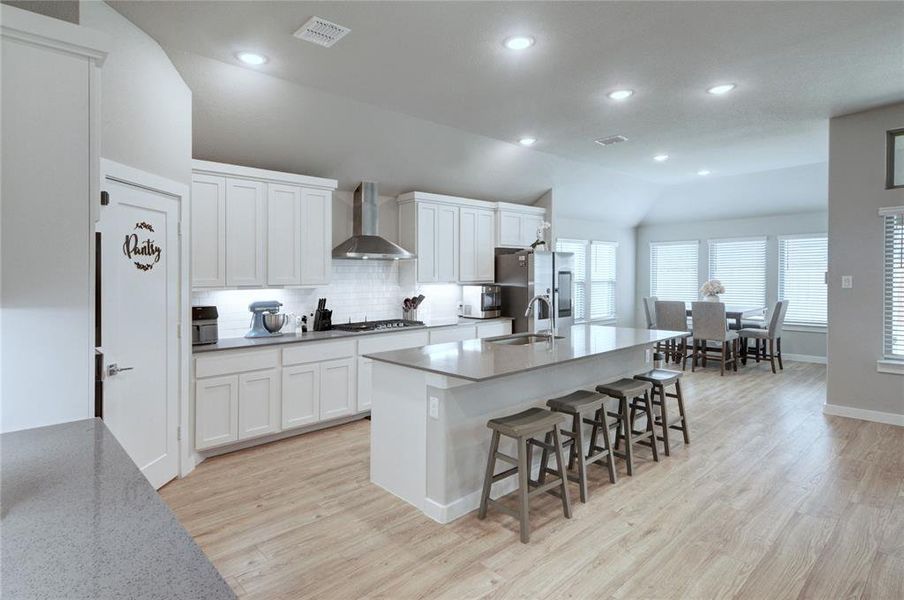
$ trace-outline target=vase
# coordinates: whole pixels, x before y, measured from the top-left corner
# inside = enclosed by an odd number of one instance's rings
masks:
[[[712,302],[720,302],[720,298],[719,295],[715,294],[710,294],[705,296],[704,296],[703,300],[705,301]]]

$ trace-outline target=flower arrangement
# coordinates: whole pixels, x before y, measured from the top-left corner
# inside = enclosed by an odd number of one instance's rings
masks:
[[[719,280],[713,279],[715,280],[710,280],[704,283],[700,290],[701,294],[706,298],[713,299],[718,299],[718,295],[725,293],[725,288]]]

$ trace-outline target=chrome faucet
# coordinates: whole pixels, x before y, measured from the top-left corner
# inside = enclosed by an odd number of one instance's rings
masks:
[[[534,305],[537,301],[541,301],[545,303],[549,312],[550,318],[550,326],[546,333],[549,341],[552,342],[556,336],[556,327],[555,312],[550,297],[551,290],[547,289],[547,294],[537,294],[529,300],[524,317],[530,317],[534,309]]]

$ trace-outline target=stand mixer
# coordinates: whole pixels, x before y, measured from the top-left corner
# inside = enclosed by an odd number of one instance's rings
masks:
[[[283,303],[276,301],[258,301],[250,304],[249,309],[252,313],[251,328],[244,337],[249,338],[272,337],[283,335],[280,330],[285,324],[287,320],[287,316],[278,312]]]

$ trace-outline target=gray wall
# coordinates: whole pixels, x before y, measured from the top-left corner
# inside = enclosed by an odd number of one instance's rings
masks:
[[[555,225],[557,238],[563,238],[618,242],[616,257],[617,266],[616,281],[616,321],[619,326],[630,327],[634,326],[635,320],[634,306],[635,298],[635,250],[636,246],[635,229],[606,222],[556,217]]]
[[[0,0],[0,3],[5,4],[47,16],[70,22],[70,23],[79,24],[79,0]]]
[[[885,135],[887,130],[904,127],[904,103],[879,109],[835,118],[830,121],[829,195],[829,317],[832,327],[828,340],[827,404],[904,415],[904,376],[877,372],[877,361],[883,354],[883,222],[877,212],[880,207],[904,205],[904,189],[885,190]],[[853,289],[841,289],[841,275],[853,275]]]
[[[188,185],[191,179],[192,135],[192,93],[167,56],[154,40],[103,2],[84,2],[81,11],[81,25],[107,33],[111,37],[112,47],[102,70],[102,110],[101,157]]]
[[[644,323],[641,298],[650,295],[650,243],[659,241],[700,240],[698,275],[700,286],[708,278],[708,246],[704,241],[711,239],[763,236],[767,236],[767,305],[771,306],[776,302],[778,294],[777,236],[810,233],[825,233],[827,229],[827,212],[809,212],[795,214],[753,218],[642,225],[637,229],[636,300],[634,307],[637,323]],[[782,338],[783,353],[815,357],[826,357],[826,334],[822,331],[796,331],[786,328]]]

